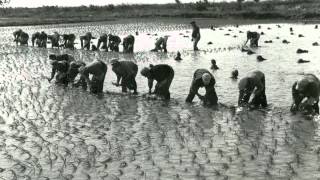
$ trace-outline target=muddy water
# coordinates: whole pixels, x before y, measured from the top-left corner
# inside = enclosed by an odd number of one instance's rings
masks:
[[[138,31],[134,55],[77,50],[73,51],[67,50],[43,49],[28,47],[15,47],[11,33],[17,28],[1,28],[0,64],[0,100],[0,178],[5,179],[145,179],[286,179],[315,179],[320,178],[319,158],[320,154],[320,136],[317,117],[308,122],[300,116],[293,116],[288,111],[291,101],[291,94],[290,90],[292,83],[304,73],[313,73],[320,77],[318,54],[319,47],[312,46],[313,42],[319,41],[319,30],[314,29],[314,25],[284,24],[279,28],[274,24],[263,24],[260,30],[257,25],[242,26],[238,28],[230,26],[213,29],[202,29],[202,38],[199,45],[201,51],[193,53],[189,36],[191,31],[187,25],[163,23],[137,23],[133,24],[96,24],[23,27],[29,34],[39,31],[82,34],[91,30],[96,37],[102,32],[113,32],[122,36]],[[139,96],[124,95],[110,83],[117,80],[109,67],[104,89],[105,93],[103,97],[96,97],[80,89],[64,88],[49,83],[45,78],[50,75],[51,68],[47,56],[52,53],[68,53],[85,62],[101,59],[108,63],[111,58],[136,61],[140,69],[151,64],[168,63],[175,69],[175,77],[171,89],[173,99],[168,103],[145,99],[140,95],[147,92],[147,81],[138,74],[137,79]],[[208,68],[213,57],[221,69],[213,73],[217,81],[216,88],[220,102],[230,107],[237,104],[237,82],[230,79],[230,73],[235,68],[239,70],[241,78],[248,71],[256,69],[262,70],[266,75],[267,95],[270,106],[269,111],[253,111],[235,115],[234,109],[222,106],[217,109],[203,108],[197,98],[192,106],[184,103],[192,77],[193,71],[197,68]],[[261,36],[260,47],[254,55],[247,55],[239,50],[246,38],[244,32],[248,30],[262,31],[266,34]],[[165,55],[160,53],[150,53],[156,38],[161,35],[170,35],[168,43],[169,53]],[[172,60],[177,50],[181,52],[183,60],[179,62]],[[295,62],[301,57],[312,62],[300,65]],[[309,50],[308,54],[295,54],[298,48]],[[256,55],[262,55],[268,61],[256,62]],[[294,27],[294,35],[290,34],[289,27]],[[283,39],[289,40],[290,44],[282,44]],[[274,43],[263,43],[271,39]],[[299,33],[306,37],[298,38]],[[213,44],[207,45],[210,40]]]

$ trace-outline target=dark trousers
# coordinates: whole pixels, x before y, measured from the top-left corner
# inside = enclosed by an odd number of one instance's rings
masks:
[[[217,105],[218,99],[216,92],[214,87],[210,87],[212,88],[206,88],[206,93],[204,97],[204,105]]]
[[[127,88],[131,90],[134,90],[134,92],[137,92],[137,84],[135,79],[135,75],[130,75],[126,77],[123,77],[121,87],[122,85],[122,92],[127,92]]]
[[[156,86],[155,87],[155,94],[162,97],[167,100],[171,99],[169,89],[171,84],[174,77],[174,73],[173,73],[169,75],[169,77],[164,80],[160,82],[157,82]]]
[[[255,95],[250,103],[251,104],[255,106],[255,107],[259,107],[261,105],[263,107],[267,107],[267,101],[265,93],[265,90],[262,90],[264,91],[260,93],[262,94],[256,95]]]
[[[56,83],[58,84],[62,84],[66,86],[68,85],[68,80],[67,73],[59,72],[58,72],[56,76]]]
[[[92,77],[91,83],[91,87],[90,92],[95,94],[100,93],[104,92],[103,91],[103,86],[105,77],[105,73],[103,76],[103,78],[99,78],[95,76]]]

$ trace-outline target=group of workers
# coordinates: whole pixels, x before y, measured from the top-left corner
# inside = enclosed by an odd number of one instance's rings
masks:
[[[49,59],[51,60],[52,70],[51,76],[49,82],[55,77],[57,83],[65,85],[71,84],[76,87],[82,86],[85,91],[88,86],[92,93],[102,93],[104,81],[107,71],[107,65],[102,61],[98,60],[88,64],[81,61],[76,61],[72,56],[67,54],[59,55],[50,54]],[[299,110],[310,113],[319,113],[319,106],[318,106],[320,90],[320,81],[315,75],[307,74],[300,80],[294,83],[292,87],[292,91],[293,103],[291,109],[292,112]],[[259,71],[254,71],[249,73],[239,81],[238,86],[239,91],[238,106],[241,107],[247,106],[251,108],[263,108],[267,107],[267,99],[265,91],[265,76],[263,72]],[[148,79],[149,94],[153,94],[162,99],[166,100],[170,100],[170,87],[174,77],[174,71],[172,67],[166,64],[151,65],[142,69],[140,73],[144,77]],[[194,73],[189,93],[185,101],[191,103],[196,96],[207,106],[218,104],[218,97],[215,88],[215,77],[206,69],[197,69]],[[134,62],[128,61],[119,61],[115,59],[111,61],[112,71],[117,75],[117,81],[113,85],[122,87],[122,92],[134,91],[132,92],[137,95],[137,84],[135,79],[138,72],[138,67]],[[203,96],[197,91],[201,88],[205,88],[206,92]],[[231,73],[233,77],[237,78],[238,70]],[[79,73],[80,77],[78,81],[74,82]],[[157,82],[152,92],[154,81]],[[213,67],[217,67],[213,60]],[[89,80],[89,75],[93,76]]]
[[[98,60],[88,64],[81,61],[76,61],[72,56],[67,54],[59,55],[50,54],[49,59],[51,60],[52,70],[51,76],[49,82],[55,77],[57,83],[67,86],[70,83],[76,87],[80,86],[86,90],[88,86],[92,93],[102,93],[104,80],[108,69],[107,65],[102,61]],[[292,112],[300,111],[308,113],[315,113],[319,114],[319,106],[318,106],[320,91],[320,81],[314,74],[307,74],[300,80],[294,83],[292,87],[292,91],[293,103],[291,107]],[[267,107],[267,99],[265,91],[265,76],[263,72],[259,71],[254,71],[249,73],[239,81],[238,86],[239,91],[238,106],[241,107],[247,106],[251,108]],[[151,65],[142,69],[140,73],[144,77],[148,79],[149,94],[153,94],[165,100],[170,100],[170,87],[174,77],[174,71],[172,67],[166,64]],[[215,77],[206,69],[197,69],[194,73],[192,82],[186,102],[191,103],[196,95],[206,105],[218,105],[218,97],[215,88]],[[134,62],[128,61],[119,61],[115,59],[111,61],[112,70],[117,75],[117,81],[113,85],[121,87],[123,92],[132,91],[137,95],[137,84],[135,79],[138,72],[138,67]],[[119,36],[103,34],[98,40],[97,46],[92,45],[92,50],[102,49],[119,52],[119,46],[121,39]],[[60,38],[58,32],[48,36],[43,32],[39,33],[35,33],[32,37],[32,44],[36,43],[40,47],[46,47],[47,38],[51,40],[52,46],[59,46],[58,41],[54,41]],[[191,23],[193,30],[192,34],[193,48],[195,51],[199,50],[197,46],[200,39],[200,29],[193,20]],[[135,37],[130,35],[123,39],[124,52],[133,54]],[[160,51],[167,52],[167,45],[168,35],[157,39],[155,46],[151,51]],[[249,40],[251,47],[258,47],[258,42],[260,37],[260,33],[248,31],[246,45]],[[86,33],[84,36],[80,36],[81,47],[85,49],[90,50],[91,39],[94,39],[91,33]],[[23,44],[27,44],[28,34],[23,32],[21,29],[14,33],[15,41]],[[67,48],[73,48],[75,36],[71,34],[63,36],[64,41],[63,46]],[[233,78],[237,78],[238,74],[237,69],[231,73]],[[212,65],[211,69],[219,69],[214,59]],[[203,87],[206,91],[204,95],[199,94],[198,90]],[[79,80],[74,82],[79,73],[80,77]],[[156,84],[152,92],[154,80]],[[89,80],[89,75],[93,76]]]
[[[55,32],[51,35],[47,35],[44,31],[38,32],[33,33],[31,38],[32,46],[37,46],[43,48],[47,48],[47,42],[51,43],[51,48],[60,48],[75,49],[74,43],[75,45],[76,36],[73,34],[65,34],[61,35],[57,32]],[[118,36],[110,34],[102,34],[98,40],[97,45],[93,45],[91,41],[92,39],[96,39],[90,31],[84,35],[80,37],[81,49],[91,50],[95,51],[100,50],[119,52],[119,46],[121,42],[121,38]],[[24,45],[28,46],[29,36],[28,34],[20,29],[19,29],[13,33],[14,38],[14,42],[18,45]],[[135,39],[133,35],[129,35],[123,39],[123,52],[128,53],[133,53]],[[60,44],[60,40],[63,42]]]
[[[123,51],[125,53],[134,53],[134,48],[135,38],[133,35],[129,35],[123,38],[123,40],[117,35],[108,34],[104,33],[98,38],[97,45],[93,45],[91,41],[92,39],[96,39],[91,32],[88,32],[84,35],[80,36],[81,49],[91,50],[94,51],[101,50],[119,52],[119,46],[122,41]],[[51,43],[51,47],[54,48],[54,47],[59,48],[61,47],[71,49],[75,49],[74,45],[76,38],[75,34],[65,34],[61,35],[57,32],[55,32],[51,35],[47,35],[44,31],[38,32],[33,33],[31,38],[32,46],[36,46],[44,48],[47,48],[47,42]],[[17,45],[24,45],[28,46],[29,36],[27,33],[20,29],[16,30],[18,31],[13,32],[14,40]],[[169,36],[165,35],[165,36],[157,38],[155,44],[155,48],[150,51],[155,52],[161,51],[167,53],[167,42]],[[195,51],[199,50],[197,46],[200,39],[200,29],[193,20],[191,23],[193,30],[192,34],[193,48]],[[63,41],[60,45],[60,38]],[[135,33],[138,35],[138,32]]]

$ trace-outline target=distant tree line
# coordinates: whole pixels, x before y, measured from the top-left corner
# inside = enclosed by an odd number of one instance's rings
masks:
[[[0,5],[2,5],[6,4],[10,2],[10,0],[0,0]]]

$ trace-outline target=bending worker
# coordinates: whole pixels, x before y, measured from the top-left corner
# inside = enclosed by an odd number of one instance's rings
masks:
[[[238,85],[239,89],[239,95],[238,104],[239,106],[243,106],[249,103],[250,107],[257,108],[260,106],[265,107],[267,107],[267,100],[265,92],[265,74],[260,71],[255,71],[248,73],[245,77],[241,79]],[[249,102],[250,98],[253,93],[253,97],[251,102]]]
[[[257,32],[255,32],[247,31],[247,39],[244,45],[245,46],[248,42],[250,39],[250,47],[258,47],[258,42],[260,38],[260,34]]]
[[[163,50],[166,54],[167,52],[167,44],[168,36],[166,36],[158,38],[155,44],[155,48],[150,51],[155,52],[161,51]]]
[[[97,94],[98,93],[102,93],[103,91],[104,80],[107,72],[107,65],[103,62],[99,60],[92,62],[92,63],[85,66],[80,66],[79,68],[79,72],[81,76],[82,79],[83,77],[85,81],[89,87],[91,93]],[[90,81],[89,77],[90,73],[92,75],[92,79]]]
[[[137,84],[135,79],[138,71],[138,66],[134,63],[130,61],[124,61],[112,60],[111,63],[113,72],[117,75],[117,81],[116,83],[112,83],[116,86],[121,86],[122,88],[122,92],[127,92],[127,89],[135,91],[134,92],[134,94],[137,94]],[[121,84],[120,82],[121,80]]]
[[[320,86],[320,82],[318,78],[315,75],[311,74],[307,74],[303,76],[303,78],[293,84],[292,89],[293,104],[292,104],[291,108],[291,112],[295,112],[299,110],[305,110],[309,111],[310,114],[312,110],[313,112],[319,114],[319,107],[318,102],[319,104]]]
[[[215,89],[215,80],[213,76],[208,70],[204,69],[197,69],[194,74],[192,83],[190,89],[189,93],[186,99],[186,102],[191,103],[196,95],[203,101],[205,105],[217,105],[218,99]],[[200,88],[203,87],[206,89],[206,92],[204,96],[200,95],[198,92],[199,88]]]
[[[171,84],[174,77],[174,71],[171,66],[164,64],[155,65],[150,64],[150,66],[151,67],[142,69],[141,74],[143,76],[147,78],[148,78],[149,94],[156,94],[156,95],[161,97],[165,99],[165,100],[169,100],[170,98],[170,94],[169,89]],[[152,93],[153,81],[156,80],[157,82],[154,92]]]
[[[133,53],[134,49],[134,47],[135,39],[133,35],[129,35],[123,39],[123,52],[126,53]]]

